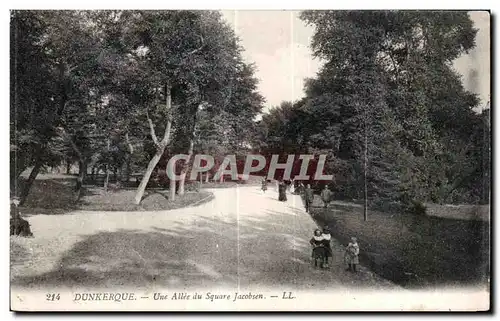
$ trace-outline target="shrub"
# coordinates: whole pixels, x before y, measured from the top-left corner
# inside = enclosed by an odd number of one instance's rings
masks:
[[[427,213],[427,208],[422,202],[413,200],[412,201],[407,211],[413,214],[421,216],[425,216]]]

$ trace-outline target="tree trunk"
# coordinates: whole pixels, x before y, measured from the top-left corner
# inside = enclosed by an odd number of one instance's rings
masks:
[[[79,163],[79,175],[77,179],[76,188],[76,197],[77,201],[79,201],[83,195],[83,185],[86,177],[87,171],[87,162],[84,160],[80,160]]]
[[[66,173],[67,175],[71,174],[71,164],[69,160],[67,160],[66,163]]]
[[[364,178],[364,210],[363,215],[364,221],[367,221],[368,202],[367,183],[367,163],[368,159],[367,155],[368,141],[367,127],[366,110],[367,106],[365,106],[364,125]]]
[[[136,193],[135,200],[135,204],[140,204],[148,182],[149,182],[150,177],[155,168],[163,153],[161,153],[157,152],[150,161],[138,188]]]
[[[124,173],[122,178],[124,182],[128,185],[129,181],[130,181],[131,167],[131,161],[132,155],[134,152],[134,148],[131,142],[128,133],[129,132],[125,133],[125,139],[127,144],[128,150],[128,152],[125,157],[125,164]]]
[[[104,191],[106,192],[108,191],[109,177],[110,176],[109,165],[106,165],[105,167],[106,177],[105,175],[104,187]]]
[[[148,115],[148,120],[150,128],[152,138],[157,148],[157,151],[149,163],[146,171],[137,190],[135,198],[135,204],[140,204],[147,185],[153,171],[164,152],[169,140],[172,122],[171,99],[171,85],[166,83],[165,87],[166,103],[167,113],[168,113],[166,126],[164,136],[161,142],[158,142],[152,121]],[[175,194],[175,188],[174,191]]]
[[[190,139],[190,145],[188,151],[188,156],[183,165],[181,171],[179,183],[179,189],[178,194],[180,195],[184,195],[185,191],[185,183],[187,172],[191,158],[193,153],[194,145],[194,139]]]
[[[27,181],[25,181],[22,187],[22,191],[20,197],[20,204],[18,205],[22,206],[25,202],[32,186],[42,166],[42,161],[40,157],[38,157],[36,161],[35,165],[30,174]]]
[[[130,179],[130,154],[127,153],[125,157],[124,167],[122,169],[121,174],[121,179],[124,184],[128,184],[128,183]]]
[[[184,162],[181,171],[179,185],[179,189],[178,194],[180,195],[184,195],[185,191],[185,183],[187,172],[188,167],[189,169],[190,162],[194,149],[194,143],[196,127],[197,119],[197,115],[199,110],[201,106],[201,103],[196,105],[196,109],[194,111],[192,123],[192,127],[189,140],[189,146],[188,151],[187,153],[188,157]]]
[[[109,137],[107,140],[107,149],[108,155],[106,160],[105,171],[106,175],[104,183],[104,191],[107,192],[108,190],[109,179],[110,173],[110,168],[109,170],[110,164],[109,166],[110,161],[109,156],[110,149],[110,145],[111,143]]]
[[[21,174],[26,170],[27,166],[26,167],[25,157],[20,155],[18,151],[11,152],[11,156],[10,179],[10,184],[11,192],[18,197],[19,193],[19,189],[21,186],[19,185],[20,179]]]

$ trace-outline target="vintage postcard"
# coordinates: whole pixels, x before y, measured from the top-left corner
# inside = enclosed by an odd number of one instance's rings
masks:
[[[306,10],[300,11],[182,10],[10,10],[10,304],[13,311],[489,311],[490,307],[490,190],[491,184],[490,57],[490,11]]]

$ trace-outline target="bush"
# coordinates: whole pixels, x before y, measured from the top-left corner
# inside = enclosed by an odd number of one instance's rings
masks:
[[[426,216],[427,212],[427,208],[423,203],[418,201],[412,200],[412,201],[407,211],[412,214],[418,215],[421,216]]]
[[[186,182],[185,186],[185,190],[191,192],[199,192],[199,191],[201,187],[201,183],[198,181],[194,181],[190,182]]]
[[[381,211],[393,214],[394,213],[398,213],[404,210],[404,206],[399,202],[392,201],[388,200],[377,200],[372,203],[373,208]]]
[[[13,235],[27,237],[32,237],[33,233],[31,232],[30,225],[28,221],[20,217],[15,217],[10,219],[10,235],[13,236]]]

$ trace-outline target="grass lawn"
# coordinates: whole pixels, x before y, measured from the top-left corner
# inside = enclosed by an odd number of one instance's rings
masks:
[[[331,228],[333,236],[344,244],[348,243],[351,236],[357,237],[361,250],[360,255],[361,263],[376,273],[401,285],[411,287],[420,287],[436,285],[447,285],[451,286],[462,285],[487,285],[489,277],[489,236],[490,226],[488,222],[445,219],[436,217],[422,216],[414,216],[407,214],[390,214],[369,210],[368,215],[368,221],[363,221],[363,207],[355,204],[338,203],[332,204],[326,210],[320,207],[319,202],[315,202],[315,206],[311,212],[313,219],[321,226],[327,225]]]
[[[144,211],[167,210],[197,205],[209,201],[213,198],[213,194],[207,191],[191,192],[187,192],[182,196],[177,195],[175,201],[169,201],[168,196],[168,190],[152,189],[145,192],[143,199],[140,205],[134,205],[135,189],[108,190],[106,193],[101,187],[87,187],[84,196],[79,202],[75,202],[74,185],[74,179],[45,179],[35,181],[29,196],[24,206],[20,208],[21,214],[63,214],[73,210],[106,211]]]

